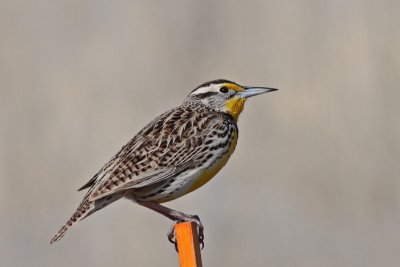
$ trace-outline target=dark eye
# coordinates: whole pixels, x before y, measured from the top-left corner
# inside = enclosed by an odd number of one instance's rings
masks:
[[[228,93],[229,91],[230,90],[226,87],[221,87],[219,91],[222,93]]]

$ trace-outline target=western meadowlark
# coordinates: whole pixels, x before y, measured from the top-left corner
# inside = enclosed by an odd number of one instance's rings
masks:
[[[244,107],[246,99],[253,96],[277,90],[272,88],[243,86],[231,81],[221,79],[208,82],[199,86],[188,95],[181,106],[172,109],[162,114],[147,125],[132,139],[92,178],[78,190],[89,189],[78,208],[67,222],[50,241],[50,244],[62,238],[66,232],[72,225],[121,198],[126,198],[155,211],[167,217],[175,222],[186,221],[195,222],[198,226],[200,241],[203,242],[203,226],[198,216],[185,214],[160,205],[161,203],[173,200],[186,194],[202,186],[218,173],[228,160],[235,149],[238,137],[238,131],[237,120]],[[174,227],[168,233],[168,239],[174,243]]]

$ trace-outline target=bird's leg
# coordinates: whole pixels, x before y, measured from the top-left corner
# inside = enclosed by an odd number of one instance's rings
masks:
[[[167,237],[168,235],[168,240],[176,246],[175,229],[175,225],[180,222],[193,222],[197,224],[199,235],[199,240],[202,249],[204,246],[204,227],[200,220],[200,218],[196,215],[189,215],[169,208],[161,205],[155,202],[137,202],[141,205],[151,209],[165,216],[174,221],[174,223],[168,232]]]

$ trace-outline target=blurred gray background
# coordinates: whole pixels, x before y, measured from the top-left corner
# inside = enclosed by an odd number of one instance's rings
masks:
[[[202,82],[217,78],[227,78],[242,84],[276,87],[282,90],[249,100],[239,122],[240,136],[237,149],[227,166],[216,178],[199,190],[166,205],[186,212],[200,215],[206,228],[205,248],[202,252],[204,266],[400,266],[400,183],[399,179],[400,133],[400,2],[396,0],[278,1],[68,1],[0,1],[0,266],[178,266],[177,255],[165,235],[171,224],[170,220],[124,199],[75,225],[60,242],[50,246],[48,241],[76,208],[83,196],[77,189],[93,176],[141,127],[168,108],[179,105],[190,91]]]

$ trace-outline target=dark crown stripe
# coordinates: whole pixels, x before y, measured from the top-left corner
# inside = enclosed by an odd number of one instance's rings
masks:
[[[212,84],[217,84],[230,83],[238,85],[234,82],[224,79],[217,79],[215,80],[214,80],[207,82],[204,83],[195,88],[192,92],[193,92],[200,88],[210,86]]]

